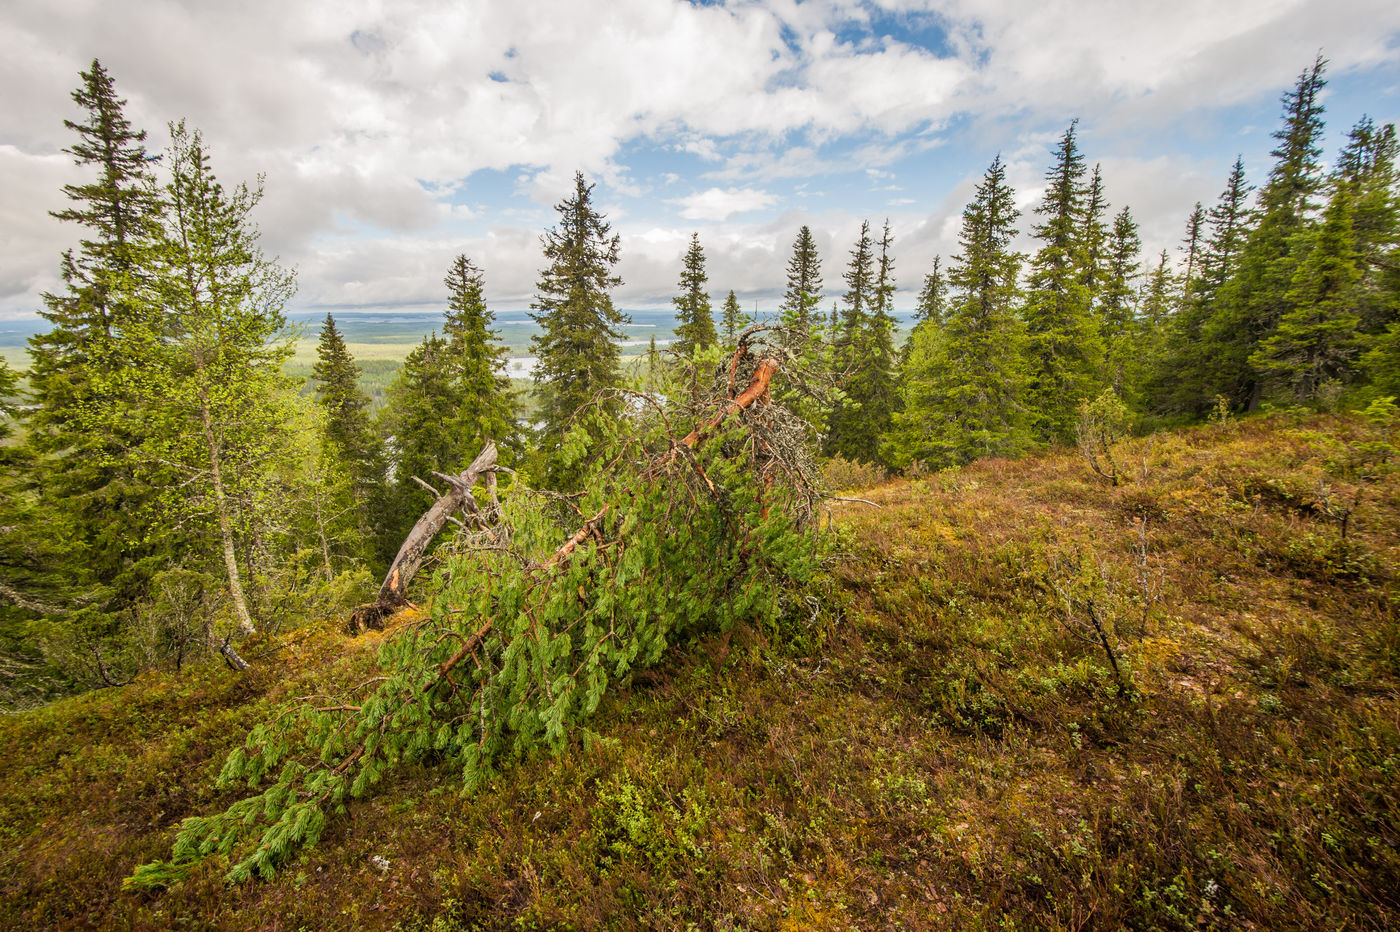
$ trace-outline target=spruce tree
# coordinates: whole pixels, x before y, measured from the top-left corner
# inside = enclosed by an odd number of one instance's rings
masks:
[[[809,425],[815,438],[828,428],[833,406],[829,390],[834,363],[833,349],[826,341],[834,338],[837,331],[835,307],[830,322],[820,308],[823,289],[821,263],[810,227],[803,225],[796,235],[787,268],[785,293],[779,310],[780,342],[792,355],[789,375],[778,387],[776,394],[780,403],[797,414]]]
[[[947,301],[947,283],[941,265],[941,256],[935,255],[931,269],[925,276],[915,309],[915,323],[900,349],[899,359],[901,367],[906,364],[913,349],[917,332],[921,329],[936,329],[940,327],[946,315]]]
[[[433,471],[455,474],[463,468],[461,445],[447,426],[464,401],[458,390],[449,340],[432,332],[410,351],[387,391],[378,419],[379,431],[388,451],[391,481],[379,556],[391,559],[409,529],[433,500],[415,480],[431,481]]]
[[[1248,200],[1251,188],[1247,183],[1242,157],[1237,157],[1217,202],[1207,213],[1208,231],[1199,252],[1198,271],[1189,288],[1182,284],[1175,311],[1165,322],[1166,328],[1148,374],[1145,394],[1154,410],[1164,413],[1201,414],[1212,405],[1214,379],[1211,354],[1206,343],[1207,328],[1220,290],[1234,274],[1249,227]]]
[[[1163,249],[1150,273],[1139,302],[1139,312],[1136,324],[1136,364],[1134,374],[1135,380],[1130,383],[1127,396],[1137,402],[1138,408],[1161,407],[1160,396],[1163,392],[1160,375],[1168,369],[1167,357],[1172,332],[1181,313],[1181,304],[1167,251]]]
[[[574,413],[601,393],[621,384],[619,339],[629,318],[614,307],[610,292],[623,282],[612,270],[620,259],[620,240],[592,202],[593,185],[586,183],[582,172],[576,172],[574,193],[556,205],[560,223],[541,237],[547,267],[541,271],[531,317],[541,327],[530,346],[537,359],[534,377],[542,439],[546,482],[566,486],[577,478],[558,460],[557,448]]]
[[[1125,207],[1115,216],[1107,251],[1107,276],[1103,286],[1100,312],[1106,355],[1106,382],[1122,397],[1127,396],[1130,387],[1141,380],[1139,369],[1142,359],[1137,343],[1134,301],[1140,265],[1141,241],[1129,208]]]
[[[370,400],[359,388],[361,371],[350,352],[332,316],[328,313],[319,335],[316,363],[312,364],[315,396],[325,412],[324,431],[326,442],[336,450],[356,486],[357,494],[369,498],[373,488],[382,482],[384,465],[382,451],[374,434],[368,412]]]
[[[1020,212],[1014,207],[1014,192],[1005,181],[1005,169],[998,155],[990,165],[971,202],[964,211],[960,239],[961,253],[953,259],[948,276],[953,292],[943,328],[920,327],[904,372],[902,410],[896,414],[891,439],[885,444],[886,458],[900,467],[916,460],[935,467],[961,464],[982,456],[1015,456],[1031,442],[1026,406],[1027,376],[1024,359],[1025,329],[1017,313],[1020,296],[1017,285],[1022,257],[1010,249]]]
[[[1306,249],[1306,257],[1298,264],[1286,300],[1291,309],[1249,360],[1258,371],[1287,383],[1297,401],[1311,401],[1325,381],[1343,378],[1358,348],[1357,333],[1359,322],[1352,303],[1353,290],[1360,276],[1352,235],[1352,193],[1348,185],[1340,183],[1330,201],[1322,225],[1311,237],[1313,241]]]
[[[74,557],[75,542],[69,538],[71,525],[41,505],[37,492],[47,477],[34,468],[31,448],[6,441],[12,436],[22,405],[17,374],[0,356],[0,663],[6,667],[1,684],[12,707],[17,697],[27,702],[44,701],[68,687],[72,672],[50,663],[44,643],[71,641],[67,612],[77,601],[98,602],[99,591],[87,568]],[[92,654],[86,649],[74,651],[90,661]]]
[[[780,311],[780,321],[783,326],[799,333],[812,333],[815,327],[822,323],[819,307],[822,297],[822,280],[820,259],[809,226],[803,225],[795,238],[792,255],[787,266],[786,289]],[[786,345],[792,346],[792,336],[785,337]]]
[[[352,548],[357,552],[374,542],[384,506],[386,467],[382,446],[374,432],[368,413],[369,399],[359,388],[360,368],[355,362],[332,316],[328,313],[319,335],[317,359],[313,366],[315,395],[324,415],[319,421],[325,451],[345,476],[361,546]]]
[[[1101,166],[1095,163],[1088,186],[1085,190],[1078,245],[1080,253],[1078,258],[1082,283],[1087,291],[1091,308],[1097,304],[1107,273],[1109,229],[1105,222],[1109,207],[1103,187]]]
[[[1260,193],[1256,210],[1258,221],[1245,240],[1236,271],[1217,295],[1204,331],[1207,370],[1212,378],[1208,394],[1225,394],[1239,407],[1254,409],[1263,396],[1264,383],[1250,360],[1290,309],[1291,282],[1306,246],[1322,178],[1320,165],[1325,61],[1319,56],[1310,68],[1301,74],[1296,87],[1284,95],[1284,124],[1273,136],[1279,143],[1272,153],[1277,161]]]
[[[68,292],[62,296],[46,295],[43,317],[55,325],[52,332],[33,338],[31,379],[42,405],[44,379],[55,369],[68,370],[87,361],[87,351],[100,339],[108,342],[133,312],[131,278],[140,276],[140,247],[153,232],[162,207],[152,182],[151,163],[157,160],[144,150],[145,131],[135,130],[122,112],[126,101],[117,97],[113,80],[96,58],[89,71],[80,73],[84,85],[72,94],[73,100],[87,111],[86,122],[63,121],[66,128],[78,134],[80,140],[66,150],[80,166],[94,166],[99,174],[94,182],[65,185],[63,191],[74,206],[52,213],[55,218],[80,225],[86,232],[77,251],[65,252],[61,271]]]
[[[1362,367],[1375,388],[1381,395],[1400,396],[1400,320],[1389,325],[1387,329],[1367,341],[1368,348],[1362,360]]]
[[[67,151],[82,169],[97,173],[93,181],[63,186],[71,206],[53,215],[80,228],[80,244],[61,256],[62,293],[44,295],[43,317],[52,329],[31,339],[28,377],[33,408],[26,412],[27,441],[38,458],[32,466],[44,475],[39,487],[45,519],[71,537],[73,560],[108,588],[104,607],[120,608],[139,596],[149,576],[174,541],[172,535],[154,536],[141,522],[154,490],[126,452],[140,444],[144,427],[131,399],[120,394],[120,376],[135,364],[127,346],[127,328],[148,310],[134,295],[148,273],[148,246],[163,208],[151,174],[152,157],[144,147],[145,134],[127,120],[110,74],[95,59],[72,98],[86,112],[83,121],[63,121],[79,138]]]
[[[1400,174],[1396,171],[1397,139],[1394,124],[1377,128],[1369,117],[1363,117],[1352,129],[1333,176],[1332,185],[1349,187],[1352,201],[1352,237],[1361,276],[1353,291],[1353,300],[1363,332],[1374,335],[1389,322],[1400,318]]]
[[[875,261],[874,276],[867,285],[859,265],[865,236],[858,244],[846,277],[852,287],[851,304],[861,301],[859,289],[868,289],[869,312],[851,320],[853,329],[844,332],[845,346],[850,350],[842,384],[847,397],[842,407],[833,413],[828,442],[833,453],[850,459],[887,465],[880,446],[898,406],[897,354],[894,345],[893,296],[896,288],[893,273],[892,234],[886,221],[879,244],[879,257]]]
[[[1189,295],[1199,270],[1200,256],[1205,233],[1206,214],[1202,203],[1198,201],[1188,217],[1186,235],[1182,241],[1186,256],[1186,266],[1183,278],[1183,287]]]
[[[677,338],[672,348],[683,360],[689,360],[695,351],[714,345],[717,339],[708,292],[705,287],[708,279],[705,269],[705,258],[697,233],[693,233],[684,257],[678,285],[679,293],[672,301],[676,309]]]
[[[1059,141],[1054,164],[1047,174],[1047,189],[1037,212],[1043,219],[1033,230],[1041,245],[1032,261],[1025,315],[1029,337],[1028,351],[1031,369],[1031,405],[1037,416],[1039,438],[1048,441],[1069,441],[1081,401],[1095,394],[1103,364],[1102,336],[1091,306],[1093,293],[1088,283],[1096,279],[1095,263],[1081,240],[1085,213],[1084,163],[1075,139],[1075,127],[1073,123]]]
[[[1249,231],[1250,216],[1247,202],[1253,187],[1247,183],[1242,157],[1237,157],[1217,204],[1209,211],[1209,224],[1210,230],[1200,262],[1200,284],[1197,290],[1202,301],[1212,302],[1224,284],[1235,272],[1240,254]]]
[[[19,411],[18,376],[4,357],[0,355],[0,441],[10,437],[12,430],[11,423]]]
[[[485,303],[483,273],[464,255],[458,255],[452,262],[444,282],[450,296],[443,332],[446,343],[446,362],[455,396],[454,406],[444,416],[444,426],[457,446],[441,471],[456,472],[468,465],[489,439],[496,442],[507,460],[520,449],[513,391],[509,379],[504,373],[508,354],[492,327],[495,317]]]
[[[722,310],[722,323],[724,331],[724,343],[727,348],[733,349],[736,345],[739,334],[753,322],[752,318],[744,313],[734,292],[731,288],[726,298]]]
[[[847,285],[835,338],[834,371],[847,397],[830,413],[823,451],[828,455],[869,462],[879,458],[878,448],[872,447],[861,405],[867,400],[865,388],[866,366],[874,349],[871,317],[876,285],[874,248],[868,221],[863,221],[859,239],[851,251],[849,264],[843,278]]]
[[[838,330],[835,336],[838,345],[846,348],[840,359],[845,364],[859,348],[852,341],[859,338],[869,313],[875,285],[874,244],[871,238],[868,220],[862,222],[861,232],[856,244],[851,250],[849,263],[842,277],[849,288],[844,295]]]
[[[935,326],[941,324],[947,312],[947,284],[941,266],[941,256],[935,255],[933,261],[931,270],[926,274],[916,305],[915,317],[917,324],[930,323]]]

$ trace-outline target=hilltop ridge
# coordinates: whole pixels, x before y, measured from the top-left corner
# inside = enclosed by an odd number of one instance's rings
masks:
[[[166,892],[126,893],[119,886],[135,865],[163,855],[179,820],[230,801],[210,787],[225,753],[288,698],[344,687],[372,674],[382,632],[350,638],[334,618],[248,650],[264,655],[246,676],[212,665],[179,676],[160,674],[0,720],[1,926],[43,928],[493,929],[498,928],[1245,928],[1386,927],[1400,915],[1400,710],[1396,567],[1400,565],[1400,484],[1381,461],[1392,440],[1361,417],[1276,415],[1127,441],[1117,449],[1125,481],[1112,487],[1066,450],[886,483],[832,508],[841,557],[780,626],[694,644],[610,696],[562,755],[532,755],[468,798],[452,768],[419,766],[362,801],[272,881],[227,887],[215,862]]]

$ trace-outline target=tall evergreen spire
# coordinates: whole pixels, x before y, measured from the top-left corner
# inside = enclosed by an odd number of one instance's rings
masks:
[[[313,371],[316,398],[325,415],[322,421],[324,452],[342,465],[344,476],[348,479],[353,513],[362,543],[369,544],[373,539],[383,502],[386,468],[382,448],[373,430],[368,411],[370,400],[359,388],[360,368],[355,362],[333,317],[328,313],[321,329]]]
[[[714,345],[717,339],[708,292],[705,287],[708,279],[705,269],[705,257],[697,233],[693,233],[685,254],[678,284],[679,293],[672,302],[676,308],[677,340],[672,349],[683,358],[688,360],[695,350]]]
[[[1019,214],[999,155],[990,165],[963,213],[959,254],[951,261],[948,276],[953,293],[942,328],[920,328],[903,376],[902,410],[897,414],[887,457],[897,465],[917,459],[934,466],[961,464],[980,456],[1016,455],[1029,444],[1024,357],[1024,327],[1017,314],[1017,283],[1022,257],[1011,250]]]
[[[1042,219],[1033,230],[1041,244],[1032,261],[1026,312],[1032,380],[1032,408],[1038,412],[1040,437],[1045,440],[1068,440],[1080,401],[1094,393],[1102,366],[1103,346],[1098,324],[1092,312],[1090,281],[1095,280],[1081,237],[1085,211],[1084,161],[1076,141],[1074,122],[1062,136],[1051,167],[1046,176],[1047,189],[1036,211]]]
[[[740,332],[752,323],[752,319],[743,312],[734,290],[730,289],[722,308],[722,321],[724,333],[723,339],[726,346],[731,348],[735,346]]]
[[[509,379],[504,373],[508,354],[492,327],[495,317],[485,303],[483,273],[465,254],[459,254],[452,262],[444,282],[450,298],[442,332],[446,342],[446,362],[456,400],[453,412],[445,422],[456,444],[455,457],[462,464],[448,463],[447,468],[462,468],[472,460],[487,440],[495,441],[507,458],[519,448],[514,398]]]
[[[897,382],[897,356],[894,345],[893,297],[895,290],[892,232],[886,220],[878,246],[878,257],[874,258],[873,278],[861,269],[864,253],[874,253],[864,245],[868,237],[865,230],[852,255],[852,265],[846,277],[852,289],[851,306],[867,303],[868,312],[852,318],[849,329],[842,329],[843,346],[847,351],[847,368],[842,372],[846,401],[832,416],[827,443],[832,452],[849,459],[884,463],[880,445],[898,405]]]
[[[828,454],[871,462],[878,454],[866,434],[861,407],[865,399],[860,371],[869,361],[869,354],[872,350],[872,316],[877,284],[873,242],[868,221],[863,221],[859,238],[850,253],[850,259],[843,278],[848,287],[844,297],[837,330],[834,357],[835,372],[841,380],[848,398],[831,413],[824,445]]]
[[[1311,401],[1325,381],[1341,378],[1358,350],[1359,321],[1351,300],[1351,291],[1360,278],[1352,236],[1352,193],[1348,185],[1338,186],[1329,204],[1322,224],[1311,237],[1313,241],[1295,271],[1287,298],[1290,309],[1274,332],[1264,340],[1249,361],[1259,371],[1288,385],[1297,401]]]
[[[920,325],[926,322],[936,325],[941,323],[946,313],[947,297],[947,284],[941,265],[941,256],[935,255],[930,271],[926,275],[917,301],[915,317]]]
[[[82,120],[63,122],[78,138],[67,151],[90,180],[63,187],[71,205],[53,216],[81,229],[79,246],[63,253],[60,268],[64,290],[46,295],[40,315],[52,325],[48,332],[31,337],[29,383],[33,407],[26,415],[28,441],[43,458],[45,508],[56,523],[71,519],[74,557],[113,590],[114,604],[123,603],[141,589],[163,544],[142,527],[144,505],[155,493],[137,474],[126,453],[141,443],[143,419],[122,383],[134,370],[125,332],[143,314],[159,312],[137,298],[147,276],[147,256],[161,216],[162,202],[151,175],[152,157],[145,152],[145,132],[132,128],[110,74],[95,59],[71,98],[85,112]]]
[[[803,225],[795,238],[786,273],[786,288],[780,310],[780,321],[787,330],[782,337],[785,345],[793,346],[797,333],[811,334],[816,326],[824,323],[819,307],[822,297],[821,263],[812,233],[808,225]]]
[[[1326,62],[1319,56],[1283,99],[1283,124],[1276,133],[1275,163],[1259,196],[1256,211],[1258,222],[1248,236],[1241,251],[1237,272],[1219,292],[1205,331],[1208,353],[1207,366],[1213,377],[1209,394],[1224,393],[1238,406],[1252,408],[1262,399],[1264,386],[1260,371],[1250,363],[1251,357],[1289,311],[1290,284],[1308,240],[1305,235],[1313,223],[1312,214],[1323,181],[1320,161],[1323,107],[1320,99]]]
[[[538,362],[534,374],[547,465],[546,480],[562,486],[571,482],[552,453],[575,412],[601,392],[621,385],[619,341],[629,317],[615,308],[610,291],[623,283],[613,270],[620,259],[620,240],[592,201],[593,185],[586,183],[582,172],[576,172],[573,193],[555,206],[560,221],[541,238],[547,266],[540,273],[531,315],[541,330],[530,343]]]
[[[1186,234],[1181,243],[1186,255],[1186,266],[1184,272],[1185,289],[1189,293],[1199,270],[1199,261],[1205,233],[1206,213],[1201,202],[1197,201],[1191,213],[1188,217]]]

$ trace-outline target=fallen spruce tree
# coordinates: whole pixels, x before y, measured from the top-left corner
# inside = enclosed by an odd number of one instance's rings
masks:
[[[244,785],[253,793],[219,814],[187,818],[179,828],[170,861],[141,865],[126,885],[148,889],[174,883],[205,857],[224,858],[229,882],[271,876],[291,854],[315,843],[329,820],[399,766],[430,756],[460,765],[467,793],[495,774],[504,762],[536,748],[561,749],[572,726],[594,712],[608,685],[656,663],[670,645],[694,636],[728,632],[736,623],[770,623],[783,611],[786,591],[810,578],[822,556],[811,530],[818,499],[813,491],[810,428],[771,400],[769,384],[783,363],[782,350],[764,343],[765,328],[750,328],[700,413],[650,394],[618,393],[581,411],[560,452],[567,458],[593,464],[578,496],[545,495],[514,484],[484,513],[474,508],[432,577],[427,615],[392,633],[379,652],[382,673],[350,696],[304,698],[250,733],[244,746],[230,753],[217,780],[222,788]],[[401,598],[405,564],[391,573],[375,613]],[[699,425],[678,438],[677,414]]]

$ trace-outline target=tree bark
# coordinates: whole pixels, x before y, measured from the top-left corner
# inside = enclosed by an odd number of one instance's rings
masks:
[[[489,441],[471,465],[458,476],[435,475],[449,484],[449,491],[439,495],[438,499],[418,521],[403,543],[381,586],[377,601],[357,608],[350,619],[355,629],[363,631],[367,627],[377,627],[385,616],[407,604],[406,587],[420,567],[427,549],[455,511],[465,509],[470,515],[479,515],[479,509],[470,489],[484,475],[490,475],[496,466],[497,452],[494,442]],[[675,443],[672,450],[655,461],[647,471],[652,474],[678,457],[682,448],[693,448],[707,437],[731,415],[742,411],[767,398],[771,381],[781,367],[777,358],[765,357],[759,360],[748,386],[738,395],[726,401],[715,415]],[[566,557],[593,533],[610,506],[606,505],[563,544],[544,565],[553,565]],[[448,669],[465,656],[464,652],[448,665]]]
[[[232,529],[221,471],[221,457],[217,439],[213,430],[211,414],[207,398],[201,388],[200,395],[200,410],[204,435],[209,449],[211,478],[221,538],[223,556],[232,599],[240,632],[246,637],[257,631],[248,608],[238,569]]]
[[[359,630],[376,625],[385,615],[407,604],[407,586],[422,565],[428,547],[456,511],[463,508],[471,515],[480,511],[470,489],[483,475],[495,469],[498,453],[494,441],[487,441],[482,450],[467,468],[457,476],[443,476],[449,487],[418,520],[403,542],[381,585],[376,602],[357,609],[351,619]]]

